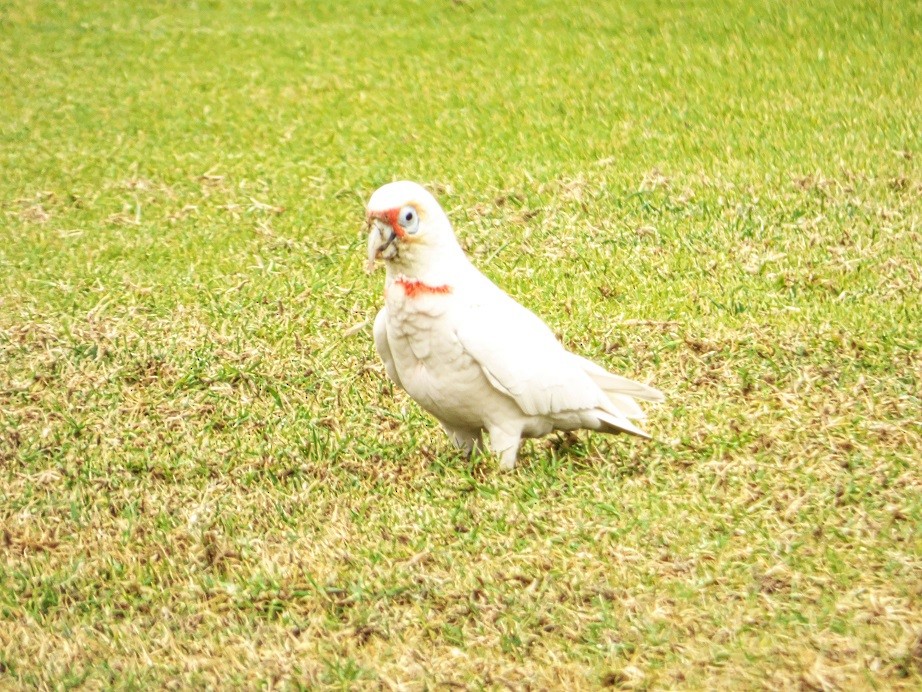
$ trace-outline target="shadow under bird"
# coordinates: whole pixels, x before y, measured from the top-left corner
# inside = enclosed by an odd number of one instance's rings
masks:
[[[629,433],[649,440],[650,436],[630,421],[645,417],[635,399],[656,402],[665,399],[659,390],[609,372],[589,360],[566,350],[542,320],[510,297],[472,265],[460,247],[448,217],[434,197],[419,184],[405,181],[386,184],[373,193],[367,205],[366,220],[370,229],[368,240],[368,272],[372,271],[378,258],[385,262],[385,305],[374,320],[374,344],[389,377],[440,422],[456,446],[470,453],[483,448],[483,432],[488,433],[490,449],[499,457],[501,469],[513,469],[522,437],[539,437],[556,430],[587,429],[607,433]]]

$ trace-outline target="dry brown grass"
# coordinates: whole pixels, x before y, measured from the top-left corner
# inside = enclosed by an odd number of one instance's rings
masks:
[[[86,3],[46,8],[19,3],[0,11],[0,75],[9,95],[0,128],[0,686],[13,688],[264,687],[470,688],[917,689],[922,685],[922,430],[919,420],[922,373],[922,180],[919,131],[918,11],[912,7],[696,5],[589,7],[431,3],[383,8],[370,41],[367,10],[203,4],[197,9]],[[499,474],[493,459],[461,460],[432,421],[388,382],[373,353],[369,329],[381,288],[362,274],[362,199],[393,176],[427,180],[448,208],[473,259],[517,298],[543,315],[572,349],[665,390],[669,403],[650,412],[654,443],[579,434],[528,443],[515,473]]]

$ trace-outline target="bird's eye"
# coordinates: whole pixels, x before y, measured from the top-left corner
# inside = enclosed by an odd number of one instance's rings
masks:
[[[418,214],[413,207],[408,206],[401,209],[399,216],[399,223],[408,233],[412,234],[418,232]]]

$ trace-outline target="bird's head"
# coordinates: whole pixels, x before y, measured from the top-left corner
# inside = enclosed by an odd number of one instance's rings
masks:
[[[447,216],[435,198],[419,184],[407,181],[385,184],[373,193],[366,207],[366,223],[369,228],[367,269],[371,272],[378,257],[400,272],[412,276],[428,267],[433,258],[448,257],[461,252]]]

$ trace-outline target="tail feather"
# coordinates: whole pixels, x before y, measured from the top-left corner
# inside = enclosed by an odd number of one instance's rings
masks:
[[[665,400],[665,396],[657,389],[635,381],[609,372],[592,361],[571,353],[572,358],[578,359],[583,369],[598,386],[608,395],[617,394],[625,395],[645,401],[658,402]]]
[[[660,402],[665,400],[665,396],[657,389],[629,379],[603,371],[603,374],[588,373],[593,380],[599,385],[602,390],[609,394],[622,394],[638,399],[651,402]]]
[[[645,414],[633,398],[624,394],[611,392],[605,392],[612,407],[606,407],[611,413],[631,419],[642,420],[646,418]]]
[[[599,422],[598,431],[611,434],[621,433],[622,432],[630,434],[646,439],[652,439],[652,436],[634,425],[627,419],[600,410],[595,412]]]

